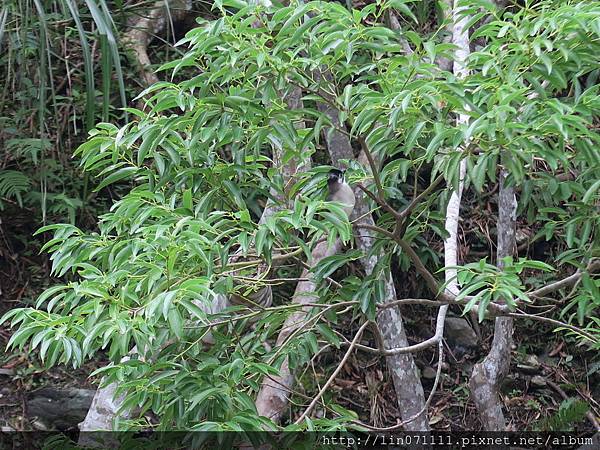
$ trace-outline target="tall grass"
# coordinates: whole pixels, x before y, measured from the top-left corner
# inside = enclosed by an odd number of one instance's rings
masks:
[[[13,189],[0,190],[0,208],[15,201],[20,207],[24,202],[40,213],[41,222],[45,222],[50,208],[57,210],[85,204],[88,197],[87,180],[65,180],[65,170],[75,145],[97,121],[126,119],[126,112],[119,108],[128,106],[124,72],[121,64],[122,52],[113,14],[123,2],[110,3],[103,0],[5,0],[0,11],[0,120],[0,147],[4,152],[0,161],[0,186],[9,186],[17,171],[34,182],[18,184],[29,188],[28,193]],[[66,199],[62,206],[48,204]]]

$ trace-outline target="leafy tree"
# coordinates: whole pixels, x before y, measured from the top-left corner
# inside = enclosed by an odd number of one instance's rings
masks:
[[[378,2],[350,11],[338,3],[313,2],[286,6],[250,6],[241,1],[214,3],[222,17],[212,21],[202,20],[181,42],[189,47],[182,57],[162,66],[174,80],[158,82],[141,93],[146,110],[127,109],[132,119],[122,127],[100,122],[76,153],[85,171],[104,177],[97,189],[128,179],[135,185],[100,220],[98,232],[84,232],[72,225],[49,225],[41,230],[56,233],[43,249],[52,253],[53,271],[72,280],[43,292],[34,308],[14,309],[3,318],[19,326],[9,344],[21,348],[28,343],[48,365],[66,363],[76,366],[106,348],[113,364],[97,371],[127,395],[122,408],[156,412],[162,429],[187,428],[210,430],[258,429],[275,425],[257,415],[253,400],[264,376],[275,374],[286,356],[294,369],[308,362],[324,344],[347,345],[336,330],[341,311],[361,322],[373,320],[384,299],[383,279],[397,261],[402,270],[417,269],[434,298],[442,298],[442,285],[431,272],[440,268],[436,244],[444,238],[444,209],[450,193],[460,182],[459,162],[467,160],[466,186],[478,199],[490,193],[500,165],[509,172],[507,183],[520,187],[519,212],[560,250],[553,263],[585,270],[598,254],[598,134],[593,127],[598,108],[599,1],[539,1],[499,11],[489,2],[463,1],[476,47],[467,61],[471,75],[460,79],[436,65],[438,56],[452,57],[454,46],[440,40],[437,32],[427,36],[408,30],[402,33],[381,24],[393,7],[410,17],[409,2]],[[327,165],[303,170],[287,182],[282,169],[290,160],[327,162],[322,148],[332,130],[347,134],[367,158],[348,161],[350,182],[367,190],[378,237],[368,256],[384,254],[371,275],[360,278],[338,270],[364,255],[354,248],[325,258],[310,275],[319,282],[308,324],[278,348],[267,345],[296,306],[278,298],[275,306],[256,310],[237,305],[215,313],[205,312],[217,296],[298,276],[277,268],[281,260],[296,262],[323,241],[351,243],[352,227],[340,206],[322,201]],[[505,306],[504,313],[540,299],[534,294],[543,282],[523,280],[523,270],[548,270],[546,263],[508,259],[502,273],[484,262],[460,266],[458,280],[464,285],[458,300],[478,307],[482,320],[489,305]],[[578,337],[598,347],[597,302],[598,279],[587,273],[574,289],[580,325],[589,328]],[[332,429],[351,426],[356,415],[328,401],[326,418],[306,420],[299,426]],[[263,263],[280,273],[271,282],[254,274]],[[303,90],[302,108],[290,108],[285,100],[296,89]],[[259,220],[266,202],[277,202],[278,210],[262,224]],[[337,124],[318,107],[326,103],[339,112]],[[456,113],[468,114],[469,123],[456,125]],[[211,347],[202,343],[209,330],[216,341]],[[176,82],[182,70],[195,75]],[[135,346],[139,354],[123,362]],[[129,426],[148,425],[134,420]]]

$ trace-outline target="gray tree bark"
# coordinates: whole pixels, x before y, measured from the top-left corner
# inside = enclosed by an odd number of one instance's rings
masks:
[[[425,396],[412,353],[405,353],[386,356],[386,363],[392,377],[396,394],[398,407],[403,421],[413,417],[422,411],[424,412],[405,425],[405,431],[426,431],[430,430],[426,412],[424,411],[425,401]],[[402,317],[399,308],[382,308],[377,315],[376,321],[382,335],[384,348],[389,349],[409,346]],[[356,237],[357,247],[367,255],[371,251],[374,241],[372,234],[367,230],[361,228]],[[385,274],[385,295],[386,303],[393,301],[397,298],[395,287],[391,273],[388,270]],[[369,209],[364,194],[357,192],[357,205],[354,216],[359,217],[367,213]],[[369,276],[373,271],[379,259],[380,256],[364,256],[360,261]],[[357,224],[373,225],[374,223],[370,214],[360,219]]]
[[[505,417],[502,411],[502,404],[499,398],[499,388],[510,367],[510,354],[512,345],[513,319],[508,317],[497,317],[495,321],[494,337],[490,351],[484,360],[475,366],[470,381],[471,395],[477,407],[481,421],[485,430],[492,431],[504,431],[506,427]],[[514,188],[506,186],[507,171],[502,170],[500,177],[500,185],[498,197],[499,216],[498,223],[497,267],[502,268],[504,257],[513,255],[516,247],[516,215],[517,205]]]
[[[280,422],[288,404],[291,390],[294,385],[294,375],[289,366],[289,361],[286,357],[279,370],[279,375],[264,378],[255,403],[259,415],[267,417],[276,423]],[[292,333],[302,327],[306,323],[311,307],[305,306],[287,317],[275,343],[277,348],[281,347],[288,339]],[[307,280],[298,282],[291,303],[303,305],[315,301],[315,293],[317,286],[313,279],[312,273],[305,269],[300,277]],[[312,252],[311,259],[307,262],[310,267],[314,267],[324,258],[335,254],[342,248],[339,238],[331,247],[326,241],[318,243]]]
[[[126,33],[123,37],[124,44],[133,52],[134,57],[134,63],[138,65],[144,86],[149,86],[159,81],[157,76],[151,68],[151,63],[148,53],[148,46],[153,37],[161,33],[166,27],[169,21],[178,21],[191,11],[192,4],[191,0],[158,0],[147,13],[147,14],[140,18],[131,26],[131,30]]]

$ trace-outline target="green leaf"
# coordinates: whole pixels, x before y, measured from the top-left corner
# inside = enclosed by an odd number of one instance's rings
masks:
[[[331,255],[322,259],[317,266],[311,269],[315,276],[316,282],[321,282],[324,278],[329,276],[338,269],[349,262],[358,259],[362,256],[362,252],[355,250],[344,254]]]
[[[241,210],[247,209],[247,207],[240,189],[239,188],[236,183],[228,180],[223,181],[223,185],[230,195],[231,195],[235,202],[237,207]]]
[[[590,202],[593,197],[600,188],[600,180],[598,180],[588,189],[587,189],[582,199],[582,202],[586,204],[590,204]]]
[[[170,327],[171,331],[176,335],[179,340],[183,337],[183,321],[178,309],[173,307],[168,313],[168,320]]]
[[[95,191],[98,191],[109,185],[127,178],[131,178],[133,174],[137,172],[138,168],[136,167],[125,167],[118,170],[107,177],[96,187]]]
[[[340,344],[341,342],[338,336],[334,333],[330,327],[323,323],[320,323],[315,326],[319,332],[324,338],[338,349],[340,348]]]
[[[191,402],[189,408],[194,409],[198,405],[203,403],[212,396],[217,397],[219,393],[223,393],[223,387],[219,386],[205,389],[191,398]]]
[[[193,199],[191,189],[188,189],[184,191],[183,196],[183,206],[191,211],[193,211]]]

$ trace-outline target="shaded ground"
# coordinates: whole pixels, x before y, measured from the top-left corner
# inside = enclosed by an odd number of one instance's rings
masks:
[[[584,400],[598,411],[597,399],[600,393],[600,373],[586,363],[593,355],[575,347],[573,342],[567,342],[558,335],[553,335],[550,327],[518,322],[515,334],[516,347],[513,352],[510,373],[503,386],[502,395],[509,426],[513,431],[593,431],[591,424],[586,418]],[[384,368],[384,361],[373,355],[360,353],[352,357],[332,387],[340,403],[360,414],[360,420],[382,427],[394,425],[399,419],[392,382]],[[432,401],[429,415],[432,428],[441,431],[472,431],[481,429],[474,404],[469,398],[468,382],[474,364],[484,357],[491,342],[491,329],[483,330],[490,338],[474,350],[451,351],[446,344],[440,384]],[[427,396],[432,388],[437,366],[437,353],[430,349],[419,354],[416,360]],[[415,332],[417,324],[409,322],[409,343],[419,342],[429,337]],[[572,400],[566,403],[563,394]],[[562,413],[557,414],[562,403]]]
[[[29,404],[33,399],[38,398],[45,388],[52,388],[60,392],[67,392],[77,388],[96,389],[88,378],[89,374],[99,366],[99,362],[92,361],[75,370],[71,367],[60,366],[48,369],[44,367],[36,352],[28,353],[27,345],[23,352],[5,350],[12,332],[7,323],[0,327],[0,347],[4,350],[0,354],[0,425],[3,430],[21,430],[44,429],[45,427],[30,410]],[[12,308],[32,305],[39,294],[47,287],[58,281],[50,277],[48,256],[39,254],[41,240],[35,240],[30,237],[35,231],[35,225],[30,222],[26,216],[14,214],[11,222],[3,221],[0,225],[0,285],[2,292],[0,303],[0,316]],[[4,211],[3,217],[10,217],[11,211]]]

